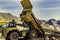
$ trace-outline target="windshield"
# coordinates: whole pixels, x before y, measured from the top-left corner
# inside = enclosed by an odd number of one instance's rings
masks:
[[[16,27],[16,24],[11,22],[10,21],[7,25],[6,23],[6,27]]]

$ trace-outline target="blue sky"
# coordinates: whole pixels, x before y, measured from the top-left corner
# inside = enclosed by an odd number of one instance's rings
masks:
[[[33,6],[33,11],[35,15],[38,19],[43,19],[47,20],[53,18],[57,19],[58,21],[60,18],[60,0],[30,0]],[[7,13],[5,12],[10,13],[19,17],[19,15],[22,11],[23,8],[22,7],[20,3],[20,0],[0,0],[0,12],[4,12]]]

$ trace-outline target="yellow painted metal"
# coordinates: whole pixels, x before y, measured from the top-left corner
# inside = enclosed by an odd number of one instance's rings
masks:
[[[32,36],[35,37],[37,35],[34,33],[32,33]]]
[[[30,0],[22,0],[21,3],[24,9],[28,9],[32,8],[32,6],[30,2]]]
[[[0,20],[0,25],[2,25],[2,26],[8,23],[10,21],[8,20]]]
[[[41,26],[40,26],[39,21],[37,21],[37,19],[33,13],[32,11],[32,6],[30,2],[30,0],[22,0],[21,3],[24,9],[22,10],[22,12],[20,16],[22,21],[23,20],[25,23],[29,23],[30,22],[30,24],[29,24],[31,28],[36,30],[37,29],[39,31],[39,33],[44,34],[44,31]],[[27,10],[27,9],[29,9]],[[30,24],[31,24],[31,25]]]
[[[15,27],[11,27],[13,28],[5,28],[4,31],[4,37],[6,38],[8,33],[11,31],[15,30],[19,30]]]
[[[25,31],[23,32],[22,33],[23,38],[25,35],[26,37],[26,32]]]

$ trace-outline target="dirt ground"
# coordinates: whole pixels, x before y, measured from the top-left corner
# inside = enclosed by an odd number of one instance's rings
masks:
[[[0,40],[5,40],[5,38],[1,39]]]
[[[40,40],[38,39],[28,39],[31,40]],[[5,40],[5,38],[1,39],[0,40]]]
[[[44,40],[39,38],[38,38],[36,39],[28,39],[31,40]],[[60,40],[60,38],[56,38],[55,40]],[[0,40],[5,40],[5,38],[1,39]]]

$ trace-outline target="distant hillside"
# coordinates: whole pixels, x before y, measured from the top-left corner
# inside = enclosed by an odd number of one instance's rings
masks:
[[[19,21],[19,18],[9,13],[0,13],[0,20],[7,20],[12,21],[10,20],[15,19],[17,21]]]

